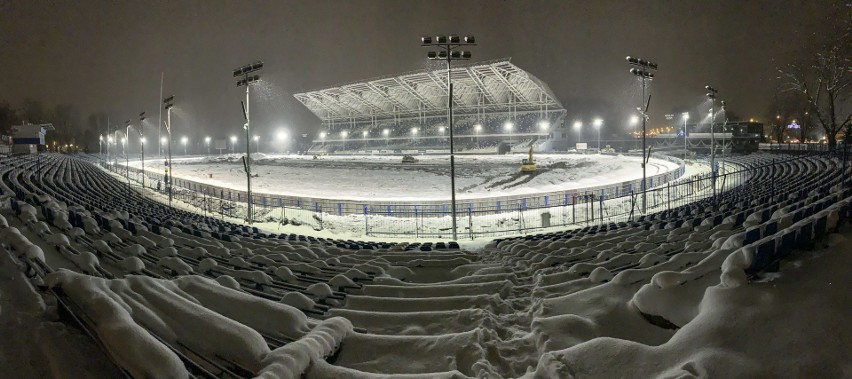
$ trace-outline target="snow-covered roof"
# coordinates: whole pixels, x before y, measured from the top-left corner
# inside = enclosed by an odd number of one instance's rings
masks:
[[[434,70],[424,70],[359,82],[318,90],[295,94],[296,98],[324,122],[342,120],[381,119],[421,115],[446,114],[448,90],[446,69]],[[513,64],[507,59],[501,60],[454,66],[451,71],[453,87],[454,112],[461,114],[518,111],[550,111],[564,109],[547,84]]]

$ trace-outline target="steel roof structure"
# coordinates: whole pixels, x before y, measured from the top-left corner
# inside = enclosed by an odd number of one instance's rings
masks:
[[[371,121],[417,117],[446,116],[448,104],[447,68],[437,70],[424,70],[343,85],[325,89],[295,94],[296,98],[317,116],[324,123]],[[565,112],[562,106],[548,86],[536,77],[513,64],[507,59],[456,66],[451,69],[453,87],[454,113],[461,115],[506,112],[528,113],[533,112]]]

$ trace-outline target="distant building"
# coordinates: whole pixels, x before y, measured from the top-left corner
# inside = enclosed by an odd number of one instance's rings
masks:
[[[26,123],[22,125],[12,127],[12,153],[34,154],[45,147],[45,136],[48,131],[55,130],[54,126],[50,123],[42,124],[32,124]]]

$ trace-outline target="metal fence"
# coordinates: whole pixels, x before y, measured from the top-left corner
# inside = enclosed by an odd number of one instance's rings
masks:
[[[483,198],[456,201],[458,238],[469,238],[514,235],[606,222],[615,222],[631,220],[640,214],[642,207],[641,179],[610,185],[532,195]],[[340,200],[285,196],[253,193],[254,221],[284,224],[299,224],[343,234],[388,237],[448,239],[452,236],[451,206],[449,201],[420,202],[393,202]],[[650,213],[696,201],[713,195],[713,176],[709,173],[682,178],[686,168],[680,159],[664,156],[655,157],[680,163],[679,168],[673,171],[648,178],[648,184],[646,213]],[[173,198],[190,204],[206,213],[245,219],[246,192],[219,187],[182,179],[174,179]],[[751,179],[756,171],[730,161],[725,163],[716,178],[717,192],[722,192],[741,185]],[[164,197],[166,192],[163,175],[145,171],[145,186]],[[127,171],[120,165],[105,165],[111,170],[139,184],[142,178],[142,170],[132,167]],[[791,157],[783,160],[799,159]]]

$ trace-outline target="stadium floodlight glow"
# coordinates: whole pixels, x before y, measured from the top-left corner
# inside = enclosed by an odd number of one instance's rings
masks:
[[[347,137],[348,133],[349,132],[345,131],[346,130],[340,132],[340,137],[344,139]]]
[[[388,131],[390,130],[386,128],[382,130],[384,131],[382,132],[384,136],[388,136],[390,131]]]
[[[206,144],[210,144],[211,140],[211,137],[207,136],[205,138],[205,142]]]
[[[445,36],[439,35],[433,38],[429,37],[421,37],[421,46],[426,47],[436,47],[437,51],[431,51],[427,53],[427,58],[431,60],[444,60],[447,64],[447,82],[448,94],[447,98],[448,106],[448,121],[450,149],[451,197],[452,234],[453,240],[458,240],[457,227],[457,215],[455,181],[455,161],[454,138],[453,107],[453,87],[451,75],[451,62],[454,60],[469,60],[472,56],[471,52],[464,50],[456,50],[462,47],[476,46],[475,38],[471,35],[466,35],[463,39],[456,35]]]
[[[645,98],[647,81],[652,80],[655,75],[649,71],[656,71],[658,68],[657,64],[645,59],[628,56],[625,58],[629,64],[636,67],[630,69],[629,72],[633,75],[641,79],[642,92],[641,104],[642,106],[638,109],[642,118],[642,160],[641,165],[643,174],[641,183],[642,199],[642,213],[646,215],[647,209],[647,162],[650,156],[647,147],[646,136],[647,138],[647,130],[648,110],[650,102],[650,94],[648,97],[647,104]]]
[[[167,168],[166,175],[166,183],[169,200],[169,206],[172,207],[173,191],[172,185],[173,181],[173,170],[171,158],[171,144],[172,140],[171,133],[172,126],[171,121],[171,112],[174,105],[175,95],[170,95],[163,100],[164,108],[167,112],[167,119],[165,122],[167,133],[167,155],[168,155],[166,163]]]
[[[258,141],[260,137],[258,135],[254,135],[253,138],[254,141]]]
[[[140,141],[143,145],[146,141],[146,138],[145,137],[141,137],[140,140]]]
[[[366,130],[365,129],[362,133],[362,136],[366,138],[369,134],[370,133]]]
[[[630,125],[634,126],[638,124],[639,122],[639,116],[635,115],[632,115],[630,119]]]
[[[550,126],[550,122],[547,120],[541,120],[539,123],[539,127],[543,130],[547,130]]]
[[[603,119],[599,118],[597,118],[593,120],[593,126],[597,129],[598,133],[598,144],[597,142],[598,151],[600,154],[601,142],[601,131],[603,123]]]
[[[122,137],[121,142],[123,146],[126,142],[126,138],[124,137]]]
[[[718,90],[707,84],[704,88],[708,91],[706,95],[708,99],[710,99],[712,104],[710,110],[711,126],[710,124],[711,138],[711,181],[714,200],[716,199],[716,178],[718,171],[716,164],[715,157],[716,146],[715,137],[715,116],[716,98]]]
[[[285,131],[279,131],[276,135],[276,139],[279,141],[283,141],[287,139],[287,132]]]
[[[416,135],[418,133],[418,129],[416,127],[412,127],[410,131],[412,135]]]
[[[442,135],[445,133],[445,129],[447,129],[442,125],[438,127],[439,131]]]
[[[262,69],[264,65],[262,61],[255,62],[232,70],[233,77],[240,78],[236,83],[237,87],[246,86],[246,102],[242,105],[242,109],[245,121],[244,127],[246,135],[246,154],[244,158],[244,163],[246,175],[247,189],[246,203],[247,207],[246,220],[248,224],[253,224],[253,202],[251,180],[251,165],[250,138],[251,134],[250,115],[250,85],[257,82],[261,79],[257,72]],[[256,73],[253,75],[249,74]]]
[[[184,136],[181,138],[181,142],[184,147],[185,151],[185,156],[187,155],[187,151],[188,137]]]
[[[508,121],[508,120],[504,122],[504,129],[507,131],[511,131],[513,128],[514,124],[510,121]]]
[[[580,130],[582,128],[583,124],[581,121],[575,121],[573,124],[573,128],[576,130]]]
[[[478,123],[474,125],[475,132],[480,133],[482,129],[482,125]]]
[[[168,139],[166,139],[168,138],[164,136],[160,138],[160,142],[162,143],[166,143]]]
[[[327,133],[326,132],[320,132],[319,137],[321,139],[325,139],[327,135]]]

